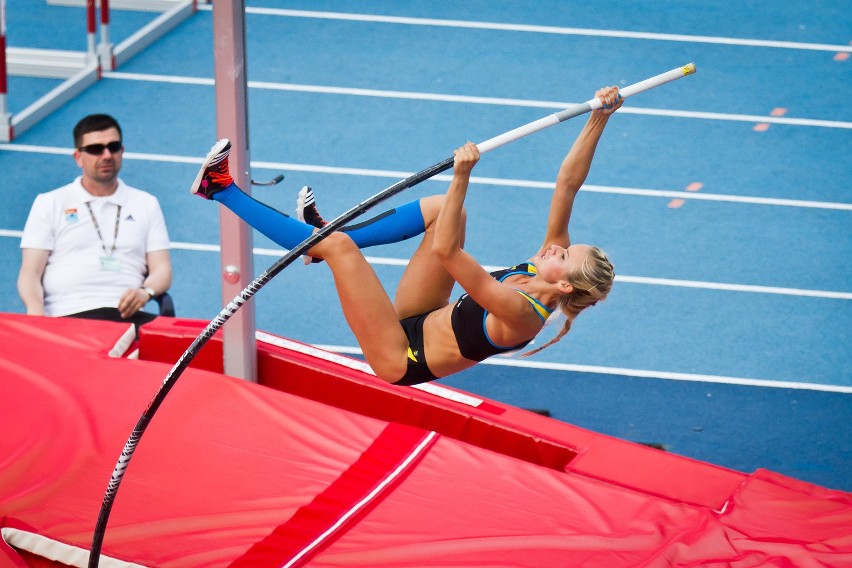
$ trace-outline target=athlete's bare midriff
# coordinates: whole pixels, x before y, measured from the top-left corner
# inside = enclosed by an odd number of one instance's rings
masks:
[[[451,319],[453,304],[447,306],[432,312],[427,317],[423,325],[424,347],[427,364],[432,373],[438,377],[443,377],[473,366],[478,362],[464,358],[460,353],[452,330]]]
[[[452,325],[452,314],[455,302],[428,314],[423,325],[423,344],[427,365],[433,374],[438,377],[444,377],[476,365],[478,362],[464,357],[461,355]],[[517,344],[532,338],[531,337],[517,336],[513,327],[509,326],[503,326],[496,322],[488,321],[489,332],[509,344]],[[521,275],[512,275],[503,281],[510,285],[519,286],[529,280],[529,276]],[[505,338],[502,332],[509,334]],[[494,316],[488,315],[489,320]],[[535,317],[531,314],[531,321]]]

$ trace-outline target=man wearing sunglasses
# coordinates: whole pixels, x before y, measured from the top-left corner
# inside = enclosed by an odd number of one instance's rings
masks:
[[[25,226],[21,242],[22,260],[18,281],[18,291],[29,315],[65,316],[131,322],[138,326],[157,317],[142,310],[148,301],[166,291],[171,284],[170,244],[163,214],[156,197],[127,185],[118,177],[123,157],[122,131],[117,121],[109,115],[95,114],[83,118],[74,129],[74,159],[82,174],[69,184],[36,197]]]

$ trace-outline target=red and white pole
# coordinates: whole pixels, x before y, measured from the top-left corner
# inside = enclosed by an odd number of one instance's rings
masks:
[[[109,4],[109,0],[100,0],[101,8],[101,41],[98,47],[98,52],[101,68],[108,71],[115,69],[113,49],[109,36],[109,23],[110,19]]]
[[[96,47],[96,9],[95,0],[86,0],[87,22],[87,53],[90,58],[97,58]]]

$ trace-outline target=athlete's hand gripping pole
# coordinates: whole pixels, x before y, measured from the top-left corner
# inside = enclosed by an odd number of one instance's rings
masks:
[[[120,484],[130,460],[149,422],[179,377],[199,351],[236,311],[282,270],[330,234],[373,207],[395,195],[452,167],[455,160],[452,156],[440,162],[390,186],[342,214],[287,253],[239,293],[206,327],[181,356],[170,371],[138,421],[124,447],[110,479],[102,504],[93,537],[88,566],[94,568],[98,566],[105,531],[111,509]],[[553,114],[478,144],[479,151],[483,153],[540,130],[601,107],[603,103],[597,98]],[[620,94],[625,98],[695,72],[695,65],[691,63],[621,89]]]

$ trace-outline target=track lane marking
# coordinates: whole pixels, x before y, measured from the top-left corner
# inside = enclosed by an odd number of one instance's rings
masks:
[[[615,375],[640,378],[735,385],[768,388],[782,388],[800,390],[808,390],[838,393],[852,393],[852,387],[840,385],[833,385],[795,381],[773,380],[670,372],[599,366],[516,360],[498,357],[485,360],[482,364],[498,366],[596,374]],[[315,344],[314,347],[331,352],[358,355],[362,354],[360,348],[348,346]]]
[[[340,95],[466,103],[562,110],[578,103],[457,95],[402,91],[342,87],[256,81],[248,81],[248,88]],[[618,113],[651,116],[746,122],[764,122],[789,125],[847,129],[852,129],[852,122],[815,119],[775,117],[694,111],[684,111],[661,109],[653,109],[629,106],[620,108]],[[206,86],[214,86],[213,78],[203,78],[120,72],[103,72],[104,79],[143,81]]]
[[[846,203],[819,201],[703,193],[692,191],[679,191],[584,184],[582,188],[583,192],[624,195],[657,198],[671,198],[778,206],[810,208],[831,210],[852,211],[852,203]],[[274,162],[252,160],[250,166],[255,169],[267,169],[277,171],[294,171],[338,175],[345,175],[384,178],[397,180],[409,177],[413,172],[382,170]],[[470,182],[485,185],[553,190],[554,182],[472,176]],[[130,160],[191,164],[202,164],[203,158],[172,155],[132,152],[124,152],[124,158]],[[28,153],[37,153],[72,156],[73,150],[69,148],[64,148],[32,145],[0,143],[0,150]],[[429,178],[433,181],[449,182],[452,176],[440,174]]]
[[[392,24],[521,32],[558,35],[570,35],[695,43],[805,50],[837,52],[852,52],[852,46],[740,38],[615,30],[551,26],[528,24],[512,24],[493,22],[390,16],[370,14],[299,10],[253,7],[247,7],[245,11],[249,14],[299,18],[320,19]],[[212,11],[212,6],[200,4],[198,10]]]
[[[852,300],[852,292],[847,292],[750,285],[690,280],[621,275],[616,275],[615,281],[632,284],[702,289],[717,291],[739,292],[780,295],[829,299]],[[171,249],[218,253],[222,250],[219,245],[173,241],[171,245]],[[409,260],[384,257],[367,256],[366,258],[370,264],[377,265],[402,267],[407,266]],[[259,256],[280,257],[285,255],[288,251],[284,249],[274,249],[255,247],[252,253]],[[0,237],[21,238],[23,231],[0,229]],[[505,267],[484,265],[488,271],[494,271]]]

